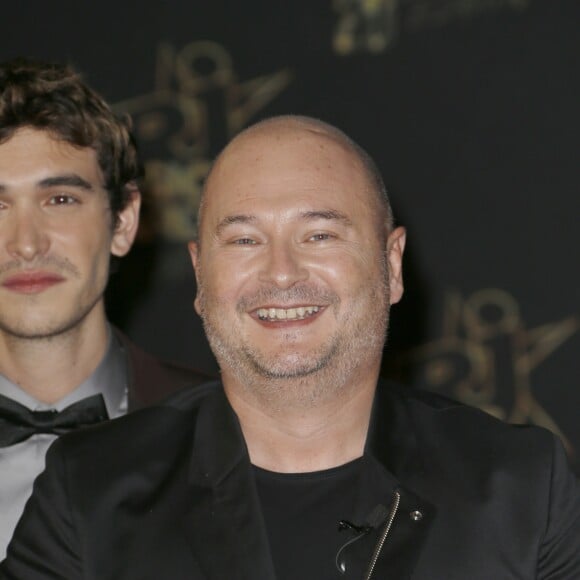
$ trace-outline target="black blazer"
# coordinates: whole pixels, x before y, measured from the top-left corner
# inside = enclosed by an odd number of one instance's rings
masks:
[[[204,383],[213,378],[198,370],[161,360],[145,351],[138,346],[116,327],[112,327],[114,333],[121,344],[126,356],[128,373],[128,410],[132,411],[158,403],[172,394],[187,386],[198,385]]]
[[[263,580],[275,578],[251,467],[237,418],[228,403],[219,382],[181,392],[163,404],[59,439],[49,450],[46,471],[39,478],[0,571],[3,580],[67,579],[106,580]],[[562,447],[554,436],[539,428],[509,426],[479,411],[430,394],[382,384],[378,389],[365,454],[377,469],[366,485],[383,489],[385,510],[372,530],[344,552],[348,578],[364,578],[377,543],[393,508],[397,507],[393,523],[370,578],[429,580],[492,580],[525,579],[578,580],[580,576],[580,495],[577,481],[569,469]]]

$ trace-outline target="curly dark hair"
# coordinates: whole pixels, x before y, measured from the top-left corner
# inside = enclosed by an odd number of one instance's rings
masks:
[[[90,147],[96,151],[99,164],[104,177],[114,223],[120,211],[125,208],[132,194],[138,187],[137,182],[143,175],[143,167],[139,159],[134,138],[131,132],[131,121],[128,116],[117,117],[103,98],[84,83],[79,74],[69,66],[18,58],[0,64],[0,143],[7,141],[18,129],[26,127],[47,131],[55,138],[77,147]]]

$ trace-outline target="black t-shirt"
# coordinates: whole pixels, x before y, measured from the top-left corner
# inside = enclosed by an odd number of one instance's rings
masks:
[[[349,537],[339,531],[338,522],[352,517],[362,465],[362,458],[338,467],[318,472],[290,474],[270,472],[254,466],[257,488],[266,525],[272,557],[278,580],[336,580],[342,578],[335,565],[336,553]]]

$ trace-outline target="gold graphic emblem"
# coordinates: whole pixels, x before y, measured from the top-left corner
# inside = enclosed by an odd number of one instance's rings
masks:
[[[292,80],[289,70],[282,70],[240,82],[235,72],[232,58],[224,47],[214,41],[192,42],[177,52],[173,46],[164,44],[159,46],[155,74],[155,85],[152,91],[115,104],[115,109],[120,112],[127,112],[133,117],[135,133],[146,161],[147,191],[151,194],[156,222],[154,226],[155,233],[168,240],[185,241],[194,238],[196,227],[196,216],[202,184],[215,154],[263,108],[285,89]],[[140,233],[147,237],[147,219]]]
[[[342,55],[364,52],[377,54],[384,52],[395,44],[402,32],[412,32],[428,28],[441,27],[455,20],[473,18],[485,12],[508,8],[521,11],[527,7],[531,0],[334,0],[333,6],[338,18],[333,37],[333,46],[337,54]]]
[[[517,303],[513,296],[503,290],[491,288],[478,291],[465,299],[456,293],[450,293],[446,298],[442,337],[415,350],[411,356],[411,364],[419,369],[419,382],[429,388],[480,408],[501,419],[520,424],[527,423],[546,427],[560,436],[570,452],[571,447],[556,423],[534,396],[532,389],[532,373],[547,357],[579,330],[580,322],[577,317],[572,316],[531,329],[526,328]]]

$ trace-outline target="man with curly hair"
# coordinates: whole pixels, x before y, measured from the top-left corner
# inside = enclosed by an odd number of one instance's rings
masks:
[[[128,253],[137,233],[141,197],[138,182],[143,172],[127,118],[116,118],[108,104],[81,80],[80,76],[67,66],[18,59],[0,64],[0,560],[30,492],[34,478],[44,467],[44,454],[57,435],[101,420],[117,417],[135,408],[150,404],[181,386],[202,380],[197,372],[166,365],[143,352],[107,322],[103,297],[112,261]]]

